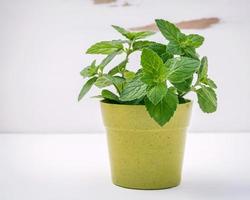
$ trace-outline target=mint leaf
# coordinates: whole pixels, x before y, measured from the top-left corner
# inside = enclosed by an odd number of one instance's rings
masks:
[[[168,50],[166,45],[155,42],[149,41],[137,41],[133,43],[133,49],[134,51],[139,50],[143,50],[144,48],[148,48],[152,50],[158,54],[160,56],[163,61],[164,62],[165,62],[169,59],[173,57],[173,54]]]
[[[94,96],[89,97],[91,98],[102,99],[103,98],[102,95],[96,95]]]
[[[176,89],[177,89],[179,93],[186,92],[190,90],[193,79],[193,76],[187,79],[182,82],[176,83],[172,83]]]
[[[179,29],[173,24],[169,22],[164,20],[159,19],[157,20],[156,21],[157,25],[163,35],[169,42],[167,46],[167,48],[171,54],[178,55],[180,55],[190,57],[194,59],[199,59],[199,57],[195,50],[197,47],[201,46],[204,40],[205,39],[201,36],[197,34],[191,34],[186,36],[185,34],[181,33]]]
[[[141,81],[139,76],[129,82],[125,85],[123,91],[121,92],[120,99],[122,101],[133,101],[131,100],[139,99],[146,95],[146,91],[147,85]]]
[[[126,60],[123,61],[113,68],[107,73],[110,75],[114,75],[118,73],[120,73],[125,69],[126,65],[128,62],[127,58]]]
[[[166,60],[173,58],[173,54],[169,53],[171,52],[166,51],[165,53],[160,55],[160,56],[164,63],[168,61]]]
[[[185,44],[188,46],[191,46],[196,48],[200,47],[203,43],[204,41],[204,37],[201,36],[197,34],[189,34],[191,35],[187,35],[185,40]]]
[[[98,77],[98,78],[95,83],[95,85],[99,88],[103,88],[109,86],[113,84],[119,94],[123,89],[123,86],[125,79],[121,77],[117,76],[112,76],[108,74],[103,74],[102,76]]]
[[[208,65],[207,57],[203,57],[201,60],[201,64],[198,72],[198,79],[201,81],[205,79],[207,79]]]
[[[177,42],[170,41],[167,46],[166,45],[168,51],[175,55],[184,55],[184,51],[181,47],[179,43]]]
[[[93,45],[88,49],[86,53],[89,54],[111,54],[118,51],[123,49],[123,46],[121,42],[119,41],[113,40],[115,41],[105,41],[99,42]]]
[[[167,49],[167,45],[165,45],[158,43],[154,43],[156,44],[152,44],[151,46],[147,47],[152,50],[158,54],[164,63],[169,59],[173,57],[173,54]]]
[[[199,56],[196,52],[195,48],[193,47],[185,47],[184,49],[183,47],[184,56],[189,57],[194,59],[199,60]]]
[[[165,84],[160,84],[155,86],[154,86],[147,92],[147,96],[150,101],[155,105],[157,104],[163,99],[167,92],[167,88]]]
[[[216,94],[212,88],[204,86],[201,86],[201,88],[197,90],[196,91],[198,99],[198,102],[200,107],[203,112],[210,113],[215,112],[217,108],[217,99]]]
[[[160,31],[165,38],[170,41],[177,42],[184,37],[186,36],[182,33],[180,31],[175,25],[169,22],[162,19],[157,19],[155,20],[158,27]]]
[[[91,64],[91,65],[83,69],[80,73],[83,78],[94,76],[97,72],[98,69],[96,65],[96,60],[94,60]]]
[[[201,60],[201,64],[198,72],[198,80],[202,83],[209,86],[210,87],[214,89],[218,88],[217,87],[217,86],[214,81],[209,78],[208,77],[208,64],[207,57],[203,57]]]
[[[89,79],[84,85],[82,88],[78,97],[78,101],[80,101],[91,88],[93,84],[94,84],[97,79],[97,77],[92,77],[94,78]]]
[[[150,36],[154,34],[154,32],[149,31],[137,32],[133,32],[127,31],[127,30],[123,28],[118,26],[113,25],[111,26],[125,37],[130,40],[135,40],[144,38]]]
[[[174,114],[175,111],[177,107],[178,102],[178,98],[177,96],[172,89],[171,87],[167,92],[167,93],[164,97],[159,103],[155,105],[147,98],[145,100],[145,105],[148,112],[151,117],[161,126],[162,126],[168,122]]]
[[[123,28],[119,26],[113,25],[112,26],[113,28],[125,37],[129,39],[130,39],[129,36],[129,34],[130,32]]]
[[[114,52],[110,54],[105,58],[103,59],[99,66],[98,66],[101,71],[103,71],[104,67],[110,63],[116,55],[120,54],[121,52],[122,51],[117,51],[115,52]]]
[[[147,49],[143,49],[141,57],[141,62],[143,75],[141,80],[149,85],[155,85],[155,84],[164,82],[166,79],[166,68],[162,60],[153,50]]]
[[[217,87],[217,86],[214,81],[208,78],[206,80],[206,85],[210,86],[211,88],[216,89]]]
[[[138,50],[142,50],[144,48],[148,48],[153,45],[157,43],[156,42],[144,40],[145,41],[136,41],[132,44],[134,45],[132,46],[134,51]]]
[[[190,46],[189,47],[186,43],[185,45],[185,40],[184,40],[181,42],[170,41],[167,46],[167,50],[170,52],[172,53],[170,54],[185,56],[193,58],[198,60],[199,58],[198,54],[196,52],[194,47]]]
[[[112,81],[111,81],[109,76],[105,75],[99,77],[98,78],[95,83],[95,87],[96,85],[99,89],[100,88],[106,87],[112,85]]]
[[[131,80],[135,78],[136,74],[134,72],[130,71],[125,71],[124,74],[124,78],[127,80]]]
[[[173,83],[177,83],[182,82],[187,79],[191,77],[195,71],[199,68],[200,62],[197,60],[191,58],[185,57],[177,57],[175,58],[169,59],[166,64],[166,65],[168,69],[167,75],[167,79],[171,81]]]
[[[156,33],[154,32],[148,31],[144,31],[142,32],[131,32],[131,36],[132,40],[136,40],[145,38],[150,36]]]
[[[112,83],[116,89],[119,94],[120,94],[123,89],[125,81],[125,79],[121,77],[117,76],[114,76],[106,75],[108,78]]]
[[[108,90],[103,89],[105,90],[102,90],[101,96],[105,99],[111,100],[119,102],[119,97],[110,91]]]

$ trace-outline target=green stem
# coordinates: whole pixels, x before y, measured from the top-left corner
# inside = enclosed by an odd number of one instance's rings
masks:
[[[126,56],[125,61],[126,59],[126,64],[127,64],[129,60],[129,56],[133,51],[132,47],[134,42],[134,40],[132,40],[129,44],[128,49],[126,51]],[[124,73],[126,70],[126,65],[121,73],[122,75],[122,77],[124,77]]]
[[[182,97],[188,94],[188,93],[192,91],[195,92],[196,90],[196,88],[195,87],[199,85],[199,81],[197,78],[197,80],[193,86],[191,86],[191,88],[186,92],[180,95],[180,97]]]

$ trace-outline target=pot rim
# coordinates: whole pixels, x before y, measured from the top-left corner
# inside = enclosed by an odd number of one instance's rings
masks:
[[[144,107],[145,105],[130,104],[121,104],[113,103],[105,102],[105,100],[100,100],[100,103],[103,104],[109,105],[120,106],[131,106]],[[189,101],[187,102],[179,104],[181,103],[178,103],[178,106],[190,104],[193,104],[193,100],[187,99],[185,99]]]

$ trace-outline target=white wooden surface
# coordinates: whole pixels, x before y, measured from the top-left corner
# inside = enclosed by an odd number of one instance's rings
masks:
[[[143,191],[124,189],[111,184],[105,134],[99,134],[0,134],[0,200],[91,200],[110,199],[157,200],[163,199],[180,200],[243,200],[250,200],[250,159],[249,155],[250,149],[250,134],[235,133],[233,134],[189,134],[187,142],[182,184],[178,187],[166,190],[152,191]]]

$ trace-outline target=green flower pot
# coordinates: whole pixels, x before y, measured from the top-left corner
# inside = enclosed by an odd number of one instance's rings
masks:
[[[107,130],[107,134],[113,184],[127,188],[140,189],[161,189],[174,187],[180,184],[183,158],[185,144],[186,130],[188,126],[192,107],[192,101],[184,104],[179,104],[174,115],[168,123],[161,128],[149,115],[146,110],[145,106],[141,105],[126,105],[112,104],[101,102],[101,107],[104,124]]]

